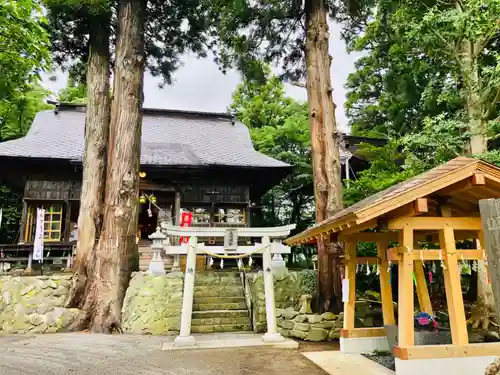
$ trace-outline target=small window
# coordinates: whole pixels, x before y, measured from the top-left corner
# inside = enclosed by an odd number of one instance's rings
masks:
[[[53,204],[46,208],[45,207],[44,228],[44,239],[47,241],[60,241],[61,237],[62,219],[62,204]]]

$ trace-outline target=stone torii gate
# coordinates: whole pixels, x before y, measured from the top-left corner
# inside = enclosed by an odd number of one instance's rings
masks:
[[[267,331],[261,339],[265,342],[279,342],[284,340],[277,329],[273,273],[273,263],[278,264],[283,262],[281,254],[289,254],[291,251],[290,247],[282,244],[282,239],[287,237],[294,228],[295,224],[280,227],[264,228],[181,227],[163,223],[162,228],[168,236],[189,237],[189,242],[178,245],[170,245],[168,238],[158,228],[157,232],[149,237],[154,241],[152,246],[154,253],[153,260],[150,267],[152,273],[155,269],[164,273],[163,264],[159,253],[163,248],[165,253],[174,257],[173,269],[180,271],[180,263],[179,259],[181,255],[187,255],[184,284],[180,333],[175,340],[175,346],[195,346],[195,339],[191,334],[191,325],[196,269],[196,254],[232,259],[241,259],[250,257],[254,254],[262,254],[263,259],[264,285],[266,300]],[[224,237],[224,246],[207,246],[203,243],[198,243],[198,237]],[[261,242],[251,246],[238,246],[238,237],[260,238]]]

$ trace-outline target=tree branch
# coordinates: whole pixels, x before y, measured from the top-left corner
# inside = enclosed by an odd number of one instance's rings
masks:
[[[498,88],[494,98],[493,99],[490,103],[486,111],[483,115],[483,119],[486,120],[492,115],[496,107],[496,105],[500,100],[500,87]]]
[[[305,83],[294,81],[290,83],[292,84],[291,85],[302,88],[306,88],[307,87]]]

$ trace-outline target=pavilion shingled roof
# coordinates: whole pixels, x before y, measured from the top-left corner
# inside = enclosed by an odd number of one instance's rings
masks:
[[[299,243],[308,242],[319,235],[329,232],[338,232],[345,226],[359,225],[394,210],[418,198],[424,197],[472,175],[475,170],[480,169],[495,177],[500,181],[500,168],[476,159],[465,157],[458,157],[448,162],[368,197],[341,211],[333,216],[294,236],[284,241],[291,245]]]

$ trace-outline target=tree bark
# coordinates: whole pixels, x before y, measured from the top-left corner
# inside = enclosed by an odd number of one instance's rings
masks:
[[[85,303],[88,290],[86,290],[88,275],[92,275],[92,265],[90,261],[100,234],[104,196],[106,165],[106,148],[108,140],[110,116],[110,96],[109,91],[110,63],[109,48],[110,32],[109,28],[110,20],[110,15],[94,16],[91,22],[92,26],[90,30],[89,43],[90,49],[87,72],[87,101],[85,128],[85,147],[83,165],[82,187],[78,220],[78,238],[74,274],[67,304],[71,307],[82,308]]]
[[[92,332],[110,333],[114,331],[121,331],[121,308],[131,273],[138,268],[138,253],[136,237],[137,233],[139,198],[139,177],[143,90],[143,79],[145,63],[144,50],[144,24],[146,0],[120,0],[118,7],[118,34],[117,38],[114,85],[114,98],[112,103],[108,151],[106,183],[103,223],[98,245],[92,260],[94,266],[89,294],[84,310],[91,312],[90,316],[89,327]]]
[[[331,58],[328,51],[329,31],[327,20],[327,7],[324,0],[306,0],[306,26],[307,30],[306,43],[306,84],[307,88],[313,165],[314,192],[316,205],[316,222],[320,222],[332,216],[342,208],[342,193],[339,150],[340,142],[339,135],[337,131],[330,74]],[[335,300],[333,291],[341,289],[333,286],[334,278],[334,273],[340,274],[340,268],[334,269],[333,255],[327,240],[320,238],[317,243],[319,270],[319,297],[327,311]],[[339,246],[333,246],[336,250]],[[335,299],[340,301],[340,297]]]
[[[469,144],[468,150],[470,154],[480,154],[487,151],[487,138],[485,129],[486,125],[483,117],[484,107],[484,103],[481,99],[478,55],[479,51],[476,51],[476,44],[471,41],[467,40],[463,42],[463,48],[461,68],[465,83],[467,112],[469,124],[469,131],[472,135]],[[492,289],[484,261],[478,261],[477,296],[488,309],[496,316],[498,316]],[[485,244],[480,244],[483,248]]]

